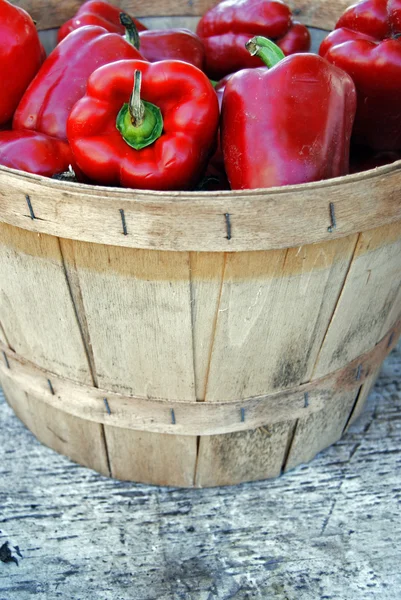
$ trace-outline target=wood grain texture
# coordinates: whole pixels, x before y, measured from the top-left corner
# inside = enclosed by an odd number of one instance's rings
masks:
[[[85,421],[71,415],[66,415],[63,410],[56,409],[37,399],[28,396],[28,402],[31,408],[31,412],[34,416],[34,427],[33,432],[40,442],[67,456],[76,462],[95,470],[104,475],[110,475],[102,425]]]
[[[32,412],[26,392],[17,385],[15,385],[11,379],[0,375],[0,384],[7,399],[9,405],[17,416],[28,429],[33,433],[35,428],[35,416]]]
[[[292,10],[295,18],[308,25],[323,29],[329,31],[333,29],[338,19],[347,7],[353,4],[352,0],[337,0],[334,2],[330,0],[288,0],[288,4]]]
[[[64,269],[63,262],[57,238],[44,235],[38,235],[0,223],[0,319],[10,345],[14,350],[45,369],[84,383],[91,383],[89,368]]]
[[[180,251],[228,252],[266,250],[301,246],[339,238],[401,220],[401,205],[398,191],[401,185],[401,160],[392,165],[383,167],[361,174],[315,183],[252,191],[196,193],[192,192],[156,192],[109,188],[54,181],[0,167],[0,221],[33,231],[70,239],[127,247]],[[330,232],[330,202],[334,205],[337,227]],[[36,219],[30,218],[25,195],[29,195]],[[124,210],[128,236],[123,234],[120,210]],[[231,239],[227,239],[226,213],[230,215]]]
[[[306,246],[290,250],[232,254],[228,255],[220,302],[206,395],[208,401],[232,400],[237,398],[254,396],[294,386],[309,380],[315,361],[343,284],[356,243],[356,236],[351,236],[343,240],[335,240],[325,244]]]
[[[369,395],[373,388],[381,370],[381,366],[371,370],[372,371],[365,380],[363,384],[360,389],[356,399],[355,404],[347,422],[345,428],[346,432],[352,424],[360,417],[364,409],[365,403]]]
[[[249,429],[270,423],[275,423],[288,419],[295,419],[306,413],[321,410],[331,394],[330,389],[341,381],[351,380],[351,387],[360,387],[352,382],[352,369],[348,375],[343,372],[314,383],[312,388],[308,386],[265,397],[254,398],[228,403],[205,403],[158,401],[135,397],[127,397],[105,390],[75,384],[69,380],[61,379],[18,360],[8,353],[6,362],[0,361],[0,369],[3,379],[29,395],[39,399],[52,407],[81,419],[119,428],[177,435],[198,435],[224,433]],[[314,395],[313,402],[305,409],[304,395],[306,390]]]
[[[0,393],[0,546],[7,541],[20,549],[19,565],[0,563],[0,595],[8,600],[88,599],[127,600],[215,599],[312,600],[328,597],[334,600],[393,600],[401,596],[399,493],[399,468],[401,456],[401,357],[399,349],[389,357],[362,416],[339,442],[318,455],[312,463],[296,468],[279,478],[237,486],[195,490],[153,487],[107,479],[76,465],[37,442],[13,414]]]
[[[264,396],[238,400],[234,402],[191,402],[160,400],[121,395],[111,391],[78,384],[45,371],[19,357],[5,346],[0,346],[4,358],[0,363],[2,378],[33,398],[37,398],[51,407],[81,419],[117,428],[183,436],[208,435],[244,431],[267,425],[304,418],[325,408],[337,392],[352,392],[356,395],[360,387],[380,365],[387,354],[395,345],[401,331],[401,319],[383,339],[368,352],[349,363],[346,367],[323,378],[291,389]]]
[[[330,399],[325,405],[324,409],[305,418],[300,418],[297,423],[284,469],[289,470],[302,463],[306,463],[313,459],[316,454],[325,448],[338,441],[341,437],[355,403],[357,395],[354,390],[352,391],[334,393]]]
[[[64,266],[65,274],[68,284],[81,334],[90,371],[91,379],[94,386],[98,388],[98,381],[91,339],[83,301],[82,291],[80,282],[78,269],[75,261],[74,244],[71,240],[59,239],[60,250]]]
[[[150,398],[164,397],[181,400],[195,400],[194,364],[193,357],[189,265],[189,255],[145,251],[76,243],[70,248],[68,259],[74,267],[82,300],[82,309],[88,332],[95,376],[97,384],[110,390]],[[156,433],[126,432],[106,424],[104,431],[112,476],[123,478],[136,477],[145,482],[167,481],[169,475],[177,485],[192,485],[196,455],[196,437],[163,436]],[[176,453],[181,456],[177,461]]]
[[[143,0],[118,0],[111,2],[134,16],[141,17],[155,15],[202,15],[208,9],[217,3],[216,0],[176,0],[172,2],[168,0],[162,0],[156,4],[148,3]],[[316,0],[310,3],[303,0],[290,0],[288,3],[293,11],[295,18],[309,25],[329,30],[333,28],[334,24],[345,8],[351,4],[350,0],[338,0],[334,3],[329,0]],[[39,29],[47,29],[59,26],[73,15],[81,4],[83,0],[64,0],[60,3],[55,0],[20,0],[12,2],[22,7],[30,13],[33,19],[37,20]]]
[[[180,436],[152,433],[144,431],[136,431],[107,426],[105,432],[112,476],[118,479],[136,481],[168,486],[190,487],[194,486],[194,478],[197,453],[197,438],[193,436]]]
[[[263,427],[245,432],[213,436],[204,436],[200,438],[199,453],[195,481],[197,487],[208,487],[235,484],[245,481],[251,481],[276,477],[280,474],[285,455],[289,437],[291,433],[292,425],[284,422],[275,425]]]
[[[0,342],[8,346],[9,345],[8,342],[4,329],[1,323],[0,324]]]
[[[205,399],[207,381],[209,372],[212,348],[216,332],[216,326],[226,262],[226,255],[219,253],[190,253],[190,273],[193,343],[194,366],[197,402]]]
[[[66,413],[43,402],[37,398],[33,398],[14,385],[10,385],[9,381],[2,378],[1,383],[8,401],[16,414],[41,443],[85,466],[94,469],[104,475],[110,475],[103,435],[103,428],[101,424],[86,421]]]
[[[145,397],[195,401],[194,364],[193,360],[189,259],[186,253],[168,253],[102,246],[98,244],[74,244],[74,261],[82,297],[82,304],[90,338],[98,385],[109,390]]]
[[[388,315],[386,320],[383,325],[382,334],[386,331],[388,331],[397,320],[400,316],[401,312],[401,283],[399,289],[399,290],[396,296],[392,307]]]
[[[349,272],[317,361],[313,376],[317,378],[348,363],[377,342],[396,300],[401,280],[401,224],[396,224],[386,227],[380,228],[361,234]]]

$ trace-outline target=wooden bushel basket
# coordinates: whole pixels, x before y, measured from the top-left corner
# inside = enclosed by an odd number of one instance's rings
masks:
[[[395,346],[401,330],[401,162],[364,173],[312,184],[246,192],[162,193],[90,186],[50,180],[0,167],[0,382],[14,411],[40,441],[83,465],[117,478],[164,485],[214,486],[273,477],[313,458],[316,453],[336,441],[358,416],[386,355]],[[171,16],[165,23],[192,26],[213,0],[167,1],[159,5],[142,1],[119,3],[154,28],[161,23],[151,10]],[[290,1],[299,19],[311,26],[329,30],[348,2],[317,2]],[[80,2],[20,2],[43,29],[56,27],[73,14]]]

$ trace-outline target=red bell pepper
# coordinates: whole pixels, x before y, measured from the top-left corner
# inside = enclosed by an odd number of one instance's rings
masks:
[[[190,63],[202,70],[204,65],[205,51],[204,46],[200,38],[194,33],[186,29],[167,29],[165,30],[150,30],[139,32],[139,38],[140,42],[139,49],[142,55],[150,62],[156,62],[160,60],[180,60]]]
[[[296,53],[308,52],[311,45],[311,38],[309,30],[302,24],[296,21],[295,20],[287,33],[275,42],[280,48],[286,57],[287,56]]]
[[[400,32],[399,27],[399,21],[397,27],[397,20],[399,17],[401,6],[400,0],[363,0],[347,8],[336,24],[335,29],[345,28],[372,36],[379,40],[390,37],[395,34]]]
[[[293,25],[290,8],[280,0],[224,0],[206,12],[199,22],[196,32],[205,45],[206,56],[205,71],[212,79],[220,79],[226,75],[244,68],[258,67],[264,64],[256,57],[252,57],[246,50],[245,45],[248,40],[256,35],[262,36],[278,41],[289,33],[291,39],[284,42],[283,51],[299,52],[308,50],[310,45],[310,36],[305,26],[299,24]],[[290,35],[289,30],[295,27]]]
[[[162,61],[155,63],[140,61],[121,61],[101,67],[89,78],[86,96],[75,105],[68,120],[68,138],[79,168],[94,182],[102,184],[156,190],[172,190],[187,189],[194,186],[203,173],[208,159],[214,148],[219,116],[218,101],[212,85],[203,72],[191,65],[178,61]]]
[[[108,63],[124,59],[143,58],[133,45],[120,35],[107,32],[104,28],[95,26],[86,26],[73,32],[59,44],[46,60],[39,72],[23,97],[15,113],[13,123],[13,129],[28,129],[38,131],[60,139],[67,139],[66,128],[67,120],[70,112],[75,103],[84,95],[88,78],[97,68]]]
[[[0,164],[7,167],[24,171],[31,173],[49,177],[67,171],[70,164],[74,163],[73,157],[70,149],[68,143],[33,131],[2,131],[0,134]]]
[[[319,54],[335,65],[341,68],[351,76],[356,86],[358,98],[357,109],[353,134],[353,139],[356,144],[366,145],[376,150],[399,150],[401,146],[401,0],[365,0],[347,9],[337,23],[335,30],[323,41],[319,50]]]
[[[4,0],[0,0],[0,62],[1,66],[0,81],[0,125],[7,123],[11,118],[22,96],[39,69],[43,60],[42,53],[42,48],[35,25],[28,13]]]
[[[108,2],[100,0],[90,0],[81,5],[74,17],[62,25],[59,30],[57,38],[58,42],[65,38],[68,34],[77,29],[87,25],[96,25],[102,27],[111,33],[117,33],[124,35],[125,31],[123,26],[120,21],[120,17],[121,9],[112,5]],[[147,28],[139,21],[133,18],[135,24],[138,31],[146,30]]]
[[[346,174],[349,168],[349,155],[351,131],[356,107],[356,93],[354,84],[349,76],[320,57],[312,54],[296,54],[285,58],[280,49],[267,39],[256,37],[248,43],[249,50],[259,55],[270,68],[246,69],[235,74],[227,81],[222,104],[222,145],[226,171],[232,189],[264,188],[316,181]]]

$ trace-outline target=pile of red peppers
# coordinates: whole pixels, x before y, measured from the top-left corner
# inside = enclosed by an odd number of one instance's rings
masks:
[[[320,46],[319,54],[311,54],[309,29],[294,19],[289,6],[281,0],[224,0],[203,14],[194,33],[186,29],[150,30],[139,20],[103,0],[90,0],[82,4],[76,14],[59,29],[57,47],[46,57],[35,24],[27,12],[5,0],[0,0],[0,57],[2,68],[0,83],[0,165],[52,178],[72,169],[81,183],[155,190],[195,190],[268,188],[317,181],[373,168],[401,158],[401,0],[363,0],[347,9]]]

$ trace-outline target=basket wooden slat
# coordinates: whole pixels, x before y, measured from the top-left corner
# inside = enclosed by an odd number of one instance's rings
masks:
[[[401,312],[401,286],[400,286],[393,305],[391,309],[383,326],[382,333],[390,330],[390,329],[400,316]]]
[[[267,426],[245,432],[228,434],[223,436],[201,436],[200,441],[197,468],[195,476],[195,486],[202,487],[236,484],[245,481],[251,481],[279,476],[282,470],[287,450],[293,431],[293,422],[284,422],[275,425]]]
[[[385,331],[392,311],[398,316],[399,307],[401,239],[401,222],[390,226],[361,233],[349,271],[326,336],[312,378],[323,376],[330,370],[340,368],[371,347],[381,338]]]
[[[381,364],[372,370],[372,371],[366,379],[360,390],[355,402],[355,405],[344,430],[344,432],[348,431],[349,427],[361,416],[366,401],[372,389],[381,370]]]
[[[0,223],[0,237],[1,289],[3,293],[1,307],[1,320],[9,345],[17,352],[40,366],[85,383],[92,383],[89,367],[67,281],[58,238],[49,236],[40,236]]]
[[[197,459],[197,436],[179,436],[151,433],[144,431],[135,431],[105,426],[106,443],[110,460],[110,469],[113,477],[124,480],[139,481],[173,486],[190,487],[194,486],[194,475]]]
[[[8,342],[3,328],[0,322],[0,342],[6,345],[8,345]]]
[[[310,461],[318,452],[334,443],[340,439],[343,433],[359,393],[354,391],[338,391],[333,394],[332,401],[321,411],[307,417],[299,419],[296,423],[287,458],[285,463],[282,468],[287,471],[300,464]]]
[[[307,245],[292,249],[262,252],[237,253],[226,255],[225,268],[216,318],[216,330],[211,354],[206,393],[206,400],[213,401],[223,398],[229,400],[245,395],[245,397],[287,388],[309,380],[353,254],[357,238],[353,235],[342,240],[334,240],[323,244]]]
[[[107,476],[111,475],[105,443],[103,426],[97,423],[83,420],[54,407],[50,407],[44,402],[36,397],[32,397],[20,389],[13,383],[12,385],[3,377],[1,383],[8,402],[20,419],[42,443],[67,456],[83,465],[91,468]]]
[[[85,312],[83,318],[87,321],[98,386],[115,391],[127,392],[144,397],[164,397],[181,400],[196,400],[193,367],[192,344],[191,305],[189,278],[189,261],[187,253],[176,253],[127,249],[96,244],[71,243],[70,256],[76,271]]]

